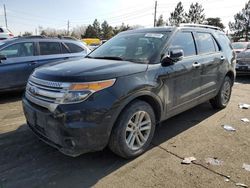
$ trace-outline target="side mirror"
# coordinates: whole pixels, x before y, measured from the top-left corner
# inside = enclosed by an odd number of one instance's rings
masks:
[[[169,54],[164,56],[163,57],[161,61],[162,65],[164,66],[174,64],[174,63],[179,61],[183,59],[184,55],[184,53],[182,49],[173,49],[171,50],[170,50]]]
[[[6,60],[8,58],[4,55],[0,54],[0,63],[2,60]]]

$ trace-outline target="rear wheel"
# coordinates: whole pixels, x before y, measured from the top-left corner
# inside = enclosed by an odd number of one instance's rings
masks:
[[[218,109],[222,109],[226,107],[230,100],[232,88],[232,80],[227,76],[226,76],[223,83],[221,88],[218,94],[217,95],[217,96],[210,100],[210,102],[213,108]]]
[[[149,146],[154,134],[155,126],[155,115],[153,110],[151,106],[147,103],[143,101],[137,100],[126,107],[126,108],[121,114],[112,132],[110,139],[109,146],[112,151],[118,155],[125,158],[131,158],[136,157],[146,151]]]

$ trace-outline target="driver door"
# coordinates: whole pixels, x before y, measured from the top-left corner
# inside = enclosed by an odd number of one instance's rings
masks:
[[[163,80],[165,87],[169,89],[168,95],[166,101],[168,101],[166,105],[166,109],[168,110],[168,116],[171,116],[181,112],[197,104],[197,99],[199,98],[201,90],[201,81],[200,77],[201,73],[201,68],[199,62],[199,57],[197,56],[197,52],[196,45],[194,39],[193,33],[190,31],[180,31],[174,36],[170,45],[168,51],[175,49],[182,49],[184,53],[183,59],[173,64],[166,67],[162,67],[167,73],[165,79]]]

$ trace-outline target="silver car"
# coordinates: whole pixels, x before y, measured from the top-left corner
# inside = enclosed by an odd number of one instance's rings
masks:
[[[237,54],[237,59],[236,70],[238,75],[241,74],[250,74],[250,43],[246,43],[246,45],[245,49]]]
[[[8,31],[10,30],[5,27],[0,27],[0,40],[9,39],[9,38],[13,38],[14,36],[11,31]]]

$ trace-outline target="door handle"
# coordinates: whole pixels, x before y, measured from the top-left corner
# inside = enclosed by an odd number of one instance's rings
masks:
[[[192,66],[195,68],[198,68],[202,65],[200,63],[196,62],[195,63],[194,62]]]
[[[30,61],[29,64],[30,65],[32,65],[30,66],[34,65],[38,63],[35,61]]]
[[[69,57],[64,57],[64,61],[65,60],[69,59]]]
[[[220,61],[222,61],[226,60],[225,59],[224,55],[223,57],[222,55],[220,59],[222,60]]]

